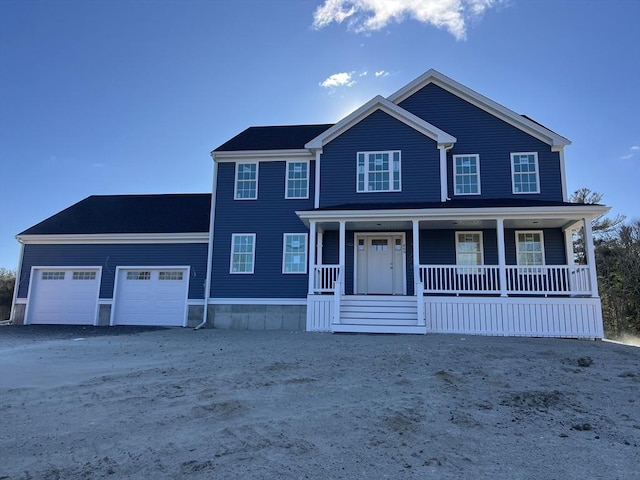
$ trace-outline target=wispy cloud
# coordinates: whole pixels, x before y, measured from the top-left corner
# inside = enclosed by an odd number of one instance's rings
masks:
[[[630,147],[628,153],[622,156],[621,155],[621,159],[625,160],[638,156],[639,153],[640,155],[640,146],[635,146],[635,145]]]
[[[331,75],[324,80],[319,85],[326,88],[334,89],[338,87],[350,87],[356,84],[357,82],[353,77],[355,72],[339,72]]]
[[[358,33],[366,33],[383,29],[392,22],[401,23],[407,19],[411,19],[445,29],[458,40],[465,40],[468,20],[477,20],[489,9],[505,4],[508,0],[362,0],[325,0],[323,4],[318,7],[314,13],[313,28],[320,29],[334,23],[340,24],[346,21],[348,28]]]
[[[375,76],[379,78],[380,77],[385,77],[389,75],[389,72],[382,70],[375,72]]]

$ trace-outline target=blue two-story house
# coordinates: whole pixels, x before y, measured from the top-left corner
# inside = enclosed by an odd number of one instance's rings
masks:
[[[199,207],[208,214],[206,249],[201,232],[204,212],[190,225],[172,228],[171,217],[164,217],[165,232],[137,232],[134,224],[116,237],[122,250],[128,238],[156,247],[145,250],[144,261],[131,257],[107,270],[100,261],[114,246],[104,224],[78,238],[84,246],[92,240],[96,254],[83,264],[70,246],[67,254],[50,242],[75,241],[70,231],[58,239],[50,224],[55,216],[17,236],[24,245],[16,305],[24,305],[13,314],[16,322],[40,323],[51,292],[39,294],[59,276],[87,276],[97,282],[94,312],[83,320],[96,324],[137,323],[259,329],[283,328],[335,332],[451,333],[602,338],[602,320],[592,244],[591,220],[607,212],[607,207],[568,203],[563,151],[570,141],[538,123],[504,107],[432,69],[387,98],[378,96],[335,124],[262,127],[249,128],[212,151],[214,179],[210,205]],[[172,320],[156,321],[158,312],[143,299],[173,289],[183,301]],[[587,265],[574,265],[572,235],[581,228],[585,236]],[[185,259],[183,249],[187,244],[198,255]],[[74,218],[73,207],[62,213]]]

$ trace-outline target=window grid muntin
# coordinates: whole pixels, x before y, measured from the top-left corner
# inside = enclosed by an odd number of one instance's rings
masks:
[[[94,271],[74,271],[72,277],[73,280],[95,280],[96,278],[96,272]]]
[[[514,194],[519,194],[540,193],[538,159],[537,152],[527,152],[523,153],[511,153],[512,165],[512,185]]]
[[[129,280],[150,280],[151,278],[151,272],[149,271],[127,271],[127,274],[126,279]]]
[[[158,279],[161,281],[182,281],[184,277],[183,276],[183,272],[181,271],[161,271],[160,270]]]
[[[516,231],[516,257],[517,265],[530,266],[528,265],[535,266],[545,265],[543,231]]]
[[[357,152],[357,166],[356,185],[358,193],[377,192],[386,192],[401,191],[401,151],[382,151],[380,152]]]
[[[45,271],[47,272],[42,272],[41,279],[44,280],[64,280],[65,278],[65,272],[63,271]]]
[[[255,266],[255,244],[256,234],[232,234],[231,256],[230,269],[230,274],[253,274]]]
[[[257,199],[258,177],[258,162],[238,162],[236,165],[236,174],[234,199],[239,200],[248,200]]]
[[[309,197],[309,162],[305,161],[287,161],[286,182],[286,191],[285,198],[290,199],[305,199]]]
[[[481,193],[480,180],[480,168],[479,155],[473,154],[471,155],[454,155],[454,189],[455,195],[478,195]]]
[[[300,234],[294,233],[285,233],[283,236],[283,274],[305,274],[307,271],[307,234],[305,233]]]

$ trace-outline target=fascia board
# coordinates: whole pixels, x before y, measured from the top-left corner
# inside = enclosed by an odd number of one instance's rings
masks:
[[[19,235],[15,237],[20,243],[27,244],[100,244],[149,243],[206,243],[209,238],[208,233],[195,232],[195,233],[131,234],[86,234],[34,235]]]
[[[391,95],[386,99],[397,105],[431,82],[440,87],[497,117],[556,148],[572,144],[570,140],[524,117],[477,92],[442,74],[434,69],[430,70]]]
[[[311,160],[315,159],[314,155],[306,149],[286,149],[282,150],[252,150],[240,151],[218,152],[211,152],[211,155],[214,161],[221,162],[233,162],[241,160],[247,160],[276,161],[284,159],[299,158],[303,158],[307,160]]]
[[[441,144],[449,144],[454,143],[458,140],[451,135],[382,97],[378,95],[327,130],[307,143],[305,147],[311,150],[321,149],[324,145],[339,136],[360,121],[370,115],[377,110],[381,110],[432,139]]]
[[[500,218],[509,219],[538,218],[585,218],[592,219],[607,213],[611,207],[596,205],[581,205],[574,207],[561,206],[557,207],[503,207],[481,208],[456,208],[383,210],[377,209],[368,210],[296,211],[299,218],[307,220],[335,221],[341,219],[356,219],[360,220],[377,219],[385,221],[426,217],[430,219],[438,219],[447,218],[463,220],[468,219],[491,219]]]

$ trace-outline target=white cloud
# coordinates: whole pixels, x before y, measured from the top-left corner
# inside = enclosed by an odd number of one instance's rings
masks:
[[[327,88],[350,87],[357,83],[353,78],[354,72],[339,72],[331,75],[318,85]]]
[[[634,145],[629,148],[629,153],[626,154],[620,157],[622,158],[620,159],[625,160],[630,159],[634,157],[639,153],[640,153],[640,146],[638,146]]]
[[[376,77],[385,77],[389,75],[389,72],[382,70],[378,71],[376,71],[375,74]]]
[[[458,40],[466,39],[467,21],[479,18],[488,10],[505,3],[509,0],[325,0],[323,4],[317,8],[314,14],[313,28],[320,29],[334,23],[340,24],[347,20],[347,27],[359,33],[376,31],[386,27],[391,22],[399,23],[409,19],[432,25],[438,28],[444,28]]]
[[[359,76],[361,77],[366,76],[368,75],[368,71],[364,71],[360,73]]]
[[[633,146],[629,148],[631,149],[629,150],[634,151],[638,151],[640,150],[640,146]]]

